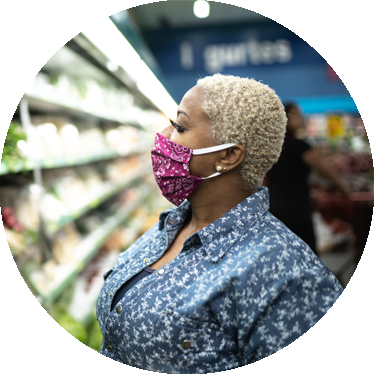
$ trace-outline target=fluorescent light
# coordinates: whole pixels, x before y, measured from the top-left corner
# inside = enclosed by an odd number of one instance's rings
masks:
[[[261,1],[259,6],[262,11],[266,13],[272,12],[274,10],[278,3],[278,0],[261,0]]]
[[[126,39],[113,23],[110,18],[103,18],[103,20],[95,23],[96,25],[82,32],[111,62],[112,66],[116,65],[121,66],[137,85],[140,91],[147,97],[163,112],[169,117],[173,118],[176,114],[178,106],[157,78],[144,62]]]
[[[205,18],[209,16],[210,12],[210,6],[207,0],[198,0],[194,2],[194,4],[193,11],[195,16],[199,18]]]

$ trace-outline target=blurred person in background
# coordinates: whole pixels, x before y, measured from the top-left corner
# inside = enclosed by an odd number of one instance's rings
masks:
[[[330,180],[345,197],[349,198],[350,188],[331,167],[326,162],[319,154],[318,150],[313,148],[306,142],[296,137],[297,132],[304,127],[304,120],[301,111],[296,103],[291,102],[284,105],[287,118],[287,128],[283,148],[280,156],[278,160],[272,167],[267,174],[264,184],[268,187],[270,200],[270,212],[287,226],[292,231],[304,241],[308,244],[311,249],[317,254],[316,241],[313,225],[311,212],[310,189],[308,179],[312,168],[314,168],[323,176]]]
[[[105,281],[97,302],[97,316],[103,336],[100,353],[116,361],[148,371],[179,374],[220,372],[255,362],[276,352],[294,341],[312,327],[331,307],[344,290],[332,273],[313,253],[311,249],[281,222],[268,212],[269,200],[267,188],[260,185],[266,173],[278,158],[282,148],[287,121],[283,106],[279,98],[271,88],[252,79],[216,74],[199,80],[197,84],[185,94],[178,108],[176,120],[156,135],[154,148],[151,153],[154,177],[163,195],[176,206],[160,214],[159,221],[128,249],[119,255],[115,264],[104,276]]]

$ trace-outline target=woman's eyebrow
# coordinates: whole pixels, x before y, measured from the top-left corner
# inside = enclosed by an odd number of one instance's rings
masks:
[[[189,116],[187,115],[188,114],[183,111],[178,111],[177,114],[178,117],[180,115],[178,114],[183,114],[190,120]]]

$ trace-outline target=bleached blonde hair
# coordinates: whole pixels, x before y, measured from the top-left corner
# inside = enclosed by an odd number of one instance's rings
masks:
[[[205,113],[212,122],[211,135],[216,144],[235,143],[245,146],[247,152],[246,157],[240,167],[240,175],[246,187],[250,190],[255,190],[261,184],[266,173],[279,158],[284,140],[286,129],[287,120],[284,108],[281,101],[273,89],[253,79],[216,74],[198,80],[196,85],[203,89],[203,101],[202,106]]]

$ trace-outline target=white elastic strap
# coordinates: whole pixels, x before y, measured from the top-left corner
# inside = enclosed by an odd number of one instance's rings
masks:
[[[208,179],[214,177],[215,177],[222,174],[223,173],[217,172],[207,177],[200,177],[203,179]]]
[[[229,148],[236,145],[235,143],[226,143],[228,144],[224,144],[216,146],[193,150],[193,155],[199,155],[208,153],[212,153],[218,151]]]

